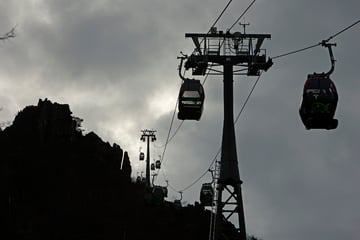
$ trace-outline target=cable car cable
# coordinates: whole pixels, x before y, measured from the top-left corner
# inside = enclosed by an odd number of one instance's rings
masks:
[[[220,147],[207,170],[195,180],[193,182],[182,189],[180,190],[178,190],[169,184],[170,187],[173,191],[178,192],[183,192],[189,189],[201,180],[211,168],[212,167],[221,151],[221,147]],[[260,72],[259,76],[258,77],[252,87],[249,93],[240,110],[234,122],[234,125],[237,124],[237,123],[245,108],[249,101],[249,100],[253,93],[260,79],[263,72]],[[165,176],[164,172],[163,171],[163,176],[166,181],[168,181]]]
[[[250,98],[258,83],[263,72],[262,70],[259,75],[251,89],[245,101],[236,118],[235,117],[234,125],[235,123],[235,126],[238,121]]]
[[[220,14],[216,20],[213,24],[208,32],[209,33],[214,26],[215,28],[215,26],[222,16],[226,10],[229,6],[232,1],[233,0],[230,0],[223,10]]]
[[[257,0],[253,0],[250,4],[244,11],[240,16],[233,24],[228,30],[229,31],[234,27],[247,12],[252,6],[255,2]]]
[[[230,31],[240,20],[247,12],[255,2],[257,0],[252,0],[254,1],[250,3],[250,4],[244,11],[240,16],[227,31]],[[222,48],[222,47],[225,42],[225,41],[224,39],[221,43],[220,47],[219,48],[219,49]]]
[[[359,20],[355,22],[354,23],[347,27],[335,34],[331,36],[326,40],[324,41],[327,42],[341,34],[351,28],[359,23],[360,23],[360,20]]]
[[[170,138],[169,137],[168,143],[171,142],[171,141],[175,136],[181,127],[184,122],[184,120],[182,120],[174,132]],[[164,144],[160,146],[158,146],[154,144],[155,147],[157,148],[161,148],[165,147],[165,144]]]
[[[286,56],[291,55],[304,51],[308,50],[321,45],[324,43],[328,42],[332,39],[340,35],[351,28],[360,23],[360,20],[357,21],[345,28],[333,35],[329,37],[329,38],[318,43],[304,48],[292,51],[282,54],[276,56],[271,58],[272,59],[276,59],[281,58]]]
[[[311,46],[296,50],[282,54],[280,54],[280,55],[270,58],[274,60],[275,59],[284,57],[289,55],[296,54],[296,53],[304,51],[318,46],[322,44],[319,43],[317,44],[311,45]]]
[[[176,112],[176,109],[178,104],[176,103],[174,112],[173,113],[172,119],[170,125],[167,137],[164,148],[161,159],[161,164],[164,158],[168,143],[169,143],[169,139],[170,135],[174,120]]]
[[[222,16],[229,6],[232,1],[233,0],[230,0],[220,14],[215,21],[211,26],[208,31],[208,33],[210,33],[212,28],[215,27],[215,26]],[[204,40],[203,38],[200,42],[200,45]],[[196,51],[195,48],[192,54],[194,54],[195,50]]]

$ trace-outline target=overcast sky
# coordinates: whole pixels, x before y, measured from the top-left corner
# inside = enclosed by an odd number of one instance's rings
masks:
[[[36,105],[39,98],[48,98],[54,102],[70,104],[73,115],[84,119],[83,127],[87,132],[94,131],[105,141],[118,144],[130,154],[134,175],[146,169],[138,160],[139,147],[146,148],[140,141],[140,130],[147,128],[157,130],[157,147],[165,143],[181,82],[177,72],[179,52],[191,53],[194,44],[183,36],[189,32],[206,33],[228,1],[208,0],[46,0],[0,0],[0,34],[16,26],[17,37],[0,43],[0,122],[11,121],[19,110],[28,105]],[[332,77],[340,94],[336,117],[340,120],[337,130],[305,130],[298,115],[301,93],[307,73],[327,71],[330,67],[327,49],[319,47],[274,61],[274,66],[262,76],[236,127],[237,148],[243,192],[247,231],[265,240],[339,239],[360,240],[360,146],[359,142],[360,102],[359,60],[360,24],[333,39],[338,44],[333,53],[337,61]],[[251,24],[247,29],[247,33],[267,33],[273,36],[263,44],[269,57],[318,43],[360,19],[360,2],[356,0],[257,0],[243,20]],[[208,78],[205,87],[206,96],[203,116],[199,122],[193,121],[185,122],[178,133],[168,145],[161,172],[155,183],[165,185],[165,177],[175,189],[181,190],[190,184],[208,168],[220,147],[222,130],[222,78],[214,76]],[[235,115],[239,111],[256,78],[252,77],[236,77],[234,81]],[[217,26],[221,31],[228,29],[252,1],[234,1]],[[183,201],[190,203],[198,201],[201,184],[212,179],[208,173],[201,181],[183,193]],[[157,158],[164,149],[152,146],[152,158]],[[169,200],[179,199],[179,194],[169,189]],[[174,129],[182,122],[175,119]],[[238,25],[232,30],[243,31]]]

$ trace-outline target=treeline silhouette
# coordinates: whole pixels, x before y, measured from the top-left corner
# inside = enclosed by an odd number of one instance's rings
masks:
[[[93,132],[84,135],[79,127],[82,119],[72,116],[69,105],[54,103],[46,99],[40,100],[36,106],[28,106],[18,113],[14,120],[12,125],[0,131],[0,216],[1,224],[0,239],[88,239],[102,239],[106,240],[117,239],[188,239],[208,239],[210,214],[198,203],[184,207],[177,206],[167,201],[160,205],[152,205],[144,201],[144,195],[148,191],[142,183],[131,183],[131,166],[128,154],[115,144],[111,145],[103,141]],[[224,237],[228,239],[234,239],[238,237],[232,224],[228,223]]]

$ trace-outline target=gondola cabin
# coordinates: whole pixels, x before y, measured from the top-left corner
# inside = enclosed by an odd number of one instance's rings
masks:
[[[155,163],[155,167],[156,169],[160,169],[161,165],[161,161],[159,160],[158,159]]]
[[[139,156],[139,160],[142,161],[145,159],[145,154],[142,152],[140,152]]]
[[[178,115],[178,119],[183,120],[200,120],[202,113],[203,109],[203,105],[205,96],[203,87],[199,80],[191,79],[184,79],[180,89],[179,95],[178,110],[179,110]]]
[[[326,130],[336,129],[338,125],[338,120],[334,118],[338,100],[338,96],[337,91],[335,85],[332,81],[327,74],[318,74],[314,73],[309,75],[305,83],[303,91],[302,100],[299,112],[302,121],[306,129],[328,129]]]
[[[155,168],[155,164],[153,162],[151,165],[151,170],[153,170],[154,172]]]
[[[176,209],[180,209],[182,206],[181,200],[177,200],[179,199],[175,200],[174,201],[174,206]]]
[[[212,206],[214,191],[212,186],[211,183],[204,183],[202,186],[200,193],[200,201],[202,205],[207,206]]]
[[[160,186],[154,186],[152,190],[152,196],[153,204],[159,206],[163,204],[164,202],[165,195],[164,188]]]

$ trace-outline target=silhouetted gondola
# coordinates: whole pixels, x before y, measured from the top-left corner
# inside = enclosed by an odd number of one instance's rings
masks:
[[[335,85],[331,79],[327,75],[323,74],[310,74],[304,86],[303,96],[301,106],[299,112],[303,123],[307,129],[325,129],[329,130],[337,128],[338,124],[338,120],[333,118],[336,110],[338,100],[338,96],[337,91]]]
[[[211,184],[212,183],[204,183],[202,186],[200,193],[200,202],[205,206],[211,206],[212,204],[214,192],[213,188]]]
[[[178,110],[179,109],[178,115],[178,119],[183,120],[200,120],[202,113],[203,109],[203,105],[205,96],[203,87],[199,80],[192,79],[184,79],[180,89],[179,96]]]
[[[158,159],[155,163],[155,167],[156,169],[160,169],[161,165],[161,161],[159,160]]]
[[[144,160],[145,156],[143,152],[140,152],[139,157],[139,158],[140,161]]]
[[[164,198],[166,197],[165,192],[163,187],[159,186],[154,186],[152,190],[152,198],[153,204],[158,205],[158,206],[163,204],[164,202]]]
[[[327,47],[329,51],[331,63],[331,68],[329,72],[325,73],[319,73],[309,74],[304,86],[301,105],[299,111],[301,119],[306,129],[328,129],[326,130],[336,129],[338,125],[338,120],[334,118],[338,100],[338,94],[334,82],[330,78],[331,73],[334,71],[335,61],[333,55],[332,48],[330,48],[336,44],[331,44],[323,41],[321,46]]]

